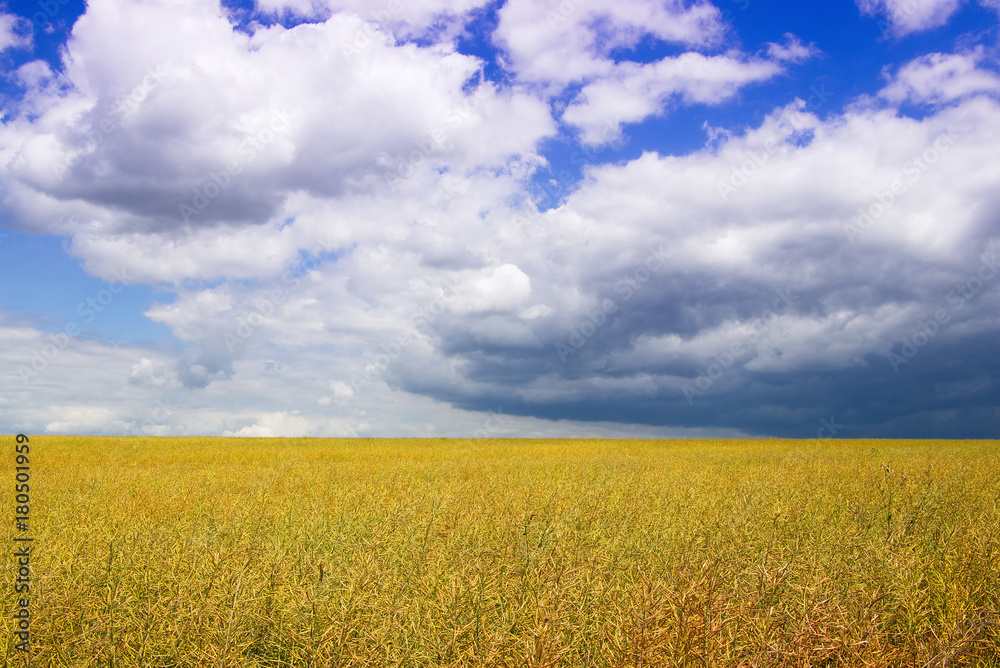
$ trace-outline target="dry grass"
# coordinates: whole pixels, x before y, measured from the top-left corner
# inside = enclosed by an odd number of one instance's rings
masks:
[[[910,441],[626,441],[207,439],[143,439],[32,437],[35,666],[269,666],[1000,666],[1000,451],[996,442]],[[7,585],[0,653],[17,666],[11,639],[12,593]],[[5,582],[13,583],[12,549],[2,560]]]

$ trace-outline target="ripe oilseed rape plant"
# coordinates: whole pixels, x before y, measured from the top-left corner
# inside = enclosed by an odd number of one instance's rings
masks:
[[[144,667],[455,666],[1000,666],[1000,557],[1000,452],[995,441],[726,440],[282,439],[131,438],[32,436],[32,666]],[[23,665],[12,627],[17,595],[5,584],[5,628],[0,633],[5,666]],[[2,562],[7,584],[16,579],[17,562],[8,548]]]

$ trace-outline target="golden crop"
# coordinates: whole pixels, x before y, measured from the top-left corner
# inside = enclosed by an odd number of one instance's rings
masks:
[[[113,667],[444,666],[1000,666],[1000,450],[996,441],[730,441],[111,438],[32,436],[33,666]],[[0,652],[9,666],[23,665],[11,639],[15,563],[8,548],[3,559],[5,606]]]

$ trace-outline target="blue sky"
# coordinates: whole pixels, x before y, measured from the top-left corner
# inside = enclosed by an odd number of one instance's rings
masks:
[[[9,2],[0,16],[0,366],[0,430],[15,432],[180,435],[993,437],[1000,425],[997,258],[1000,241],[1000,89],[997,0],[864,0],[824,3],[564,0],[559,2],[276,0],[250,2]]]

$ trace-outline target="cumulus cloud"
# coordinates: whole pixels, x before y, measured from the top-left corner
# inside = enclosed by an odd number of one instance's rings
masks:
[[[622,123],[638,122],[649,116],[660,113],[669,99],[676,96],[685,104],[717,104],[735,95],[741,87],[749,83],[767,80],[781,71],[781,66],[773,61],[746,59],[736,55],[707,56],[689,51],[681,56],[667,58],[651,64],[626,63],[615,67],[612,74],[586,86],[562,116],[564,121],[581,129],[583,142],[592,146],[619,138]]]
[[[725,422],[731,418],[707,408],[775,392],[767,383],[831,374],[825,391],[850,392],[861,368],[910,397],[914,388],[902,388],[901,367],[889,363],[922,327],[933,332],[936,352],[924,352],[925,370],[936,366],[954,345],[982,353],[1000,299],[991,288],[1000,241],[993,216],[999,172],[981,167],[1000,146],[1000,106],[979,86],[961,97],[964,102],[917,121],[877,106],[864,106],[822,122],[800,103],[776,111],[745,135],[727,137],[712,149],[677,158],[648,153],[626,164],[591,168],[583,186],[547,215],[538,254],[521,246],[519,266],[532,277],[533,293],[554,312],[516,338],[487,338],[471,323],[440,322],[441,356],[400,362],[393,378],[402,386],[471,408],[499,401],[526,411],[541,405],[549,415],[587,415],[693,424],[702,419]],[[778,417],[762,404],[731,417],[742,425],[749,419],[771,430],[801,414]],[[902,68],[881,96],[890,100],[920,61]],[[667,248],[663,264],[646,259],[649,247]],[[877,422],[881,401],[860,419]],[[927,324],[941,310],[945,325]],[[505,331],[501,324],[489,323],[491,332]],[[563,242],[569,230],[578,243]]]
[[[895,104],[906,102],[922,104],[946,104],[969,96],[1000,93],[1000,76],[979,66],[985,57],[982,48],[972,52],[959,54],[932,53],[911,61],[901,68],[889,84],[879,94]]]
[[[766,53],[771,59],[782,62],[798,63],[803,62],[819,54],[819,49],[813,44],[807,45],[803,44],[799,38],[790,33],[785,33],[786,44],[774,43],[768,43],[766,46]]]
[[[615,49],[632,49],[647,35],[663,41],[693,47],[711,46],[718,43],[727,30],[718,9],[709,2],[686,3],[681,0],[653,3],[634,0],[615,2],[604,0],[586,1],[573,0],[557,5],[520,0],[511,0],[501,8],[495,37],[509,56],[512,68],[525,80],[560,87],[572,82],[608,74],[614,67],[609,54]]]
[[[888,20],[887,29],[900,36],[924,31],[944,25],[961,5],[963,0],[856,0],[861,12],[871,16],[883,16]]]
[[[965,4],[964,0],[855,0],[863,15],[884,17],[881,20],[883,34],[901,37],[930,30],[945,25],[956,12]],[[978,0],[982,6],[1000,11],[1000,2],[996,0]]]
[[[161,361],[143,357],[140,361],[133,365],[129,373],[128,382],[131,384],[149,388],[154,387],[159,388],[164,386],[171,380],[165,364]]]
[[[445,42],[463,28],[465,18],[470,12],[487,4],[486,0],[418,0],[414,1],[390,0],[378,4],[361,0],[257,0],[256,6],[265,13],[281,16],[286,14],[297,17],[315,20],[324,19],[333,13],[344,12],[355,14],[372,23],[372,28],[365,28],[355,33],[354,40],[357,46],[362,46],[375,30],[389,30],[403,38],[430,38]]]
[[[357,14],[338,12],[322,23],[305,23],[288,30],[275,26],[248,35],[235,31],[216,5],[191,1],[182,6],[109,0],[94,4],[75,26],[68,44],[64,80],[35,94],[31,118],[24,115],[8,125],[0,147],[7,155],[5,204],[26,229],[75,236],[81,255],[105,254],[139,259],[148,234],[166,244],[215,249],[214,259],[187,255],[188,273],[218,274],[249,269],[252,246],[260,242],[248,225],[280,227],[301,211],[288,209],[289,198],[325,198],[377,191],[390,193],[395,181],[413,177],[414,173],[504,166],[511,157],[530,160],[536,140],[554,130],[547,108],[536,99],[484,83],[469,91],[462,87],[481,67],[476,59],[447,50],[375,40],[355,55],[321,45],[348,43],[350,35],[367,24]],[[144,34],[181,10],[191,26],[180,37],[145,39]],[[313,239],[291,231],[270,266],[284,264]],[[147,266],[163,266],[156,258],[141,258]],[[117,46],[113,52],[103,48],[112,38]]]
[[[728,99],[748,84],[765,81],[784,71],[782,64],[800,62],[812,56],[816,50],[802,44],[795,35],[786,34],[786,45],[769,44],[763,60],[732,50],[724,54],[706,55],[699,50],[716,48],[728,31],[718,9],[708,2],[565,2],[555,7],[527,0],[515,0],[502,6],[496,39],[509,56],[511,68],[526,82],[533,82],[549,94],[557,95],[573,82],[583,84],[562,115],[562,120],[580,130],[584,144],[595,145],[618,140],[622,124],[638,122],[667,110],[674,99],[683,104],[717,104]],[[692,50],[652,62],[641,62],[627,59],[627,53],[648,38]],[[626,54],[624,61],[615,59],[615,53]]]
[[[530,278],[514,264],[505,264],[485,271],[481,271],[475,276],[465,281],[458,289],[456,297],[451,306],[453,311],[460,314],[479,313],[495,311],[508,311],[521,305],[531,294]]]

